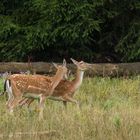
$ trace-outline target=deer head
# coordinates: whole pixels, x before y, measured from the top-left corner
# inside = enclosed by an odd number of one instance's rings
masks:
[[[54,67],[56,68],[58,73],[62,72],[64,76],[65,79],[67,79],[67,72],[66,61],[67,60],[63,59],[63,64],[61,65],[59,65],[55,63],[53,63]]]
[[[91,68],[92,66],[92,65],[87,63],[83,61],[77,62],[79,61],[77,61],[72,58],[71,57],[72,62],[76,65],[78,69],[82,71],[86,71],[86,70]]]

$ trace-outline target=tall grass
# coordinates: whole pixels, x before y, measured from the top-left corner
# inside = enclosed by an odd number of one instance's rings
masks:
[[[13,116],[11,116],[7,113],[5,105],[6,101],[4,96],[0,98],[0,136],[2,133],[5,137],[2,139],[10,139],[8,134],[19,132],[27,132],[52,131],[52,130],[56,131],[56,134],[48,136],[33,136],[31,135],[27,136],[23,136],[13,139],[24,140],[40,140],[38,139],[44,140],[48,139],[55,140],[95,140],[140,140],[140,77],[138,76],[129,79],[117,78],[112,79],[107,77],[105,78],[101,78],[97,77],[93,78],[85,78],[82,85],[75,95],[75,99],[80,100],[81,109],[77,108],[76,105],[69,103],[67,109],[64,108],[62,103],[60,102],[50,100],[46,100],[46,104],[44,112],[45,119],[41,121],[38,121],[38,113],[34,110],[37,106],[36,102],[32,104],[30,112],[26,107],[16,109]],[[2,91],[2,83],[0,87]]]

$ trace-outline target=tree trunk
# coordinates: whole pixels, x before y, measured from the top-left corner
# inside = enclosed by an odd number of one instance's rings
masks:
[[[123,63],[113,64],[109,63],[95,64],[91,64],[93,65],[92,69],[87,71],[86,74],[88,76],[96,76],[94,75],[101,76],[124,76],[135,75],[140,74],[140,62],[136,62],[138,63]],[[30,71],[31,73],[48,74],[54,74],[56,71],[55,67],[50,63],[42,62],[23,63],[17,62],[12,62],[2,63],[1,61],[0,66],[0,72],[2,73],[6,72],[17,73]],[[74,64],[68,64],[67,66],[71,73],[75,73],[76,67]]]

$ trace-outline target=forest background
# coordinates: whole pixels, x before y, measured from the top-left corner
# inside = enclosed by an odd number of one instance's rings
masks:
[[[61,62],[64,57],[67,60],[72,57],[76,59],[82,59],[89,62],[99,62],[133,62],[140,61],[140,0],[11,0],[0,0],[0,61],[4,62],[11,61],[20,61],[25,62],[29,60],[32,61],[52,61]]]

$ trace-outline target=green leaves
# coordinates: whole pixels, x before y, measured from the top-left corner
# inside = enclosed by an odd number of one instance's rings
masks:
[[[140,28],[139,7],[140,3],[139,0],[128,0],[83,0],[39,0],[20,0],[6,1],[2,0],[0,3],[0,47],[1,61],[5,60],[10,61],[15,60],[19,60],[19,54],[20,56],[20,60],[27,60],[28,55],[37,55],[33,52],[41,53],[37,56],[44,60],[46,60],[46,57],[41,55],[45,51],[48,57],[53,53],[62,60],[61,56],[62,57],[69,57],[74,56],[80,58],[86,59],[92,61],[93,55],[97,60],[99,55],[102,57],[106,57],[106,54],[112,56],[112,53],[116,60],[123,61],[130,61],[139,60],[140,56],[139,44],[140,36],[139,30]],[[61,53],[67,50],[67,53]]]

